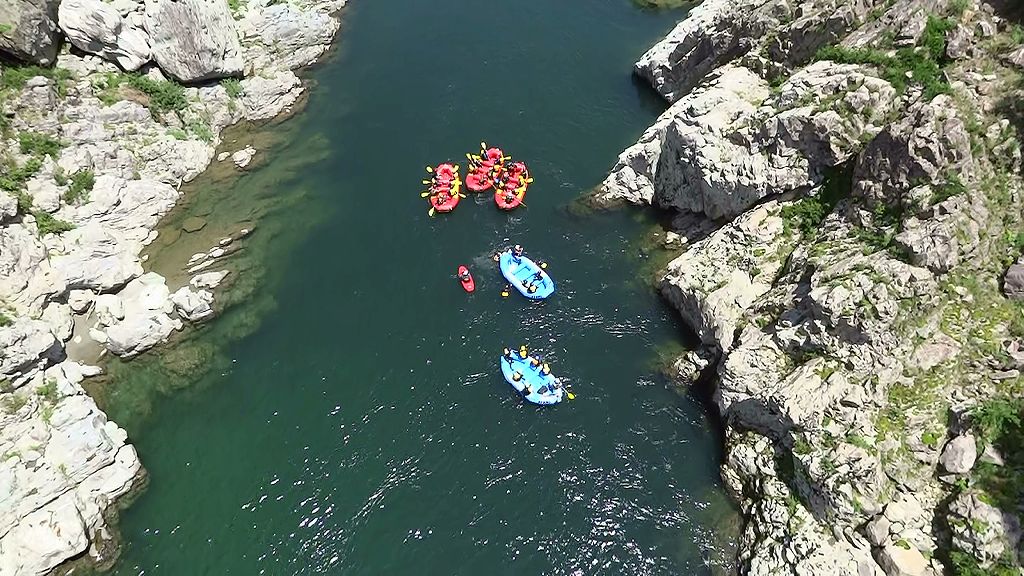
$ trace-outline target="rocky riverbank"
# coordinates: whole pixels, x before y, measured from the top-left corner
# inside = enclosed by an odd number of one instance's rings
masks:
[[[231,273],[230,255],[241,248],[251,229],[240,229],[190,260],[184,286],[170,286],[158,273],[144,273],[141,251],[157,237],[153,229],[179,198],[181,184],[197,177],[215,158],[243,169],[259,151],[247,146],[217,154],[222,129],[239,121],[261,122],[289,112],[299,104],[304,87],[292,70],[311,64],[326,51],[339,27],[337,13],[346,0],[244,0],[220,3],[160,0],[46,0],[34,3],[16,1],[0,23],[0,55],[9,61],[0,71],[0,373],[0,575],[43,574],[63,571],[72,562],[110,563],[117,554],[109,524],[117,499],[139,488],[145,473],[124,431],[107,419],[81,387],[82,379],[97,374],[95,350],[129,358],[163,342],[187,324],[205,320],[217,312],[212,290]]]
[[[1024,276],[1020,139],[1024,32],[1021,9],[1010,2],[919,0],[707,0],[636,63],[636,69],[671,105],[638,142],[624,152],[595,197],[596,203],[634,202],[672,211],[683,249],[663,273],[661,290],[704,344],[675,363],[679,381],[692,384],[702,373],[711,379],[726,432],[727,455],[721,473],[746,518],[737,562],[740,574],[868,575],[1021,574],[1021,514],[1024,491],[1024,447],[1021,439],[1024,314],[1019,300]]]

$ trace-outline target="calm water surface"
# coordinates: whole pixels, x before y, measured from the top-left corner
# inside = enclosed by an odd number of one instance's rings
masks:
[[[236,181],[207,175],[167,224],[170,231],[187,215],[207,217],[209,235],[254,221],[258,229],[232,264],[235,280],[225,298],[244,302],[165,352],[111,367],[113,384],[103,394],[113,417],[127,426],[152,479],[148,489],[122,516],[125,552],[114,573],[185,575],[258,574],[707,574],[723,555],[715,534],[731,514],[718,486],[716,441],[701,405],[671,389],[657,371],[658,350],[679,350],[686,336],[646,281],[643,239],[654,225],[640,213],[583,214],[570,208],[574,199],[599,182],[620,150],[632,142],[665,106],[629,76],[632,62],[683,15],[641,10],[628,0],[461,2],[457,0],[356,0],[346,12],[339,49],[310,76],[316,84],[303,115],[271,130],[272,140],[262,140],[261,165]],[[424,164],[463,157],[485,139],[528,163],[536,180],[519,212],[501,214],[488,196],[466,198],[453,214],[431,219],[419,194]],[[522,343],[544,353],[557,373],[573,383],[578,399],[547,410],[525,404],[502,379],[496,361],[503,346]],[[488,258],[494,248],[511,242],[523,243],[532,256],[548,261],[559,292],[540,305],[498,296],[503,285]],[[150,260],[154,268],[172,274],[201,241],[168,233]],[[460,263],[471,265],[478,291],[467,296],[452,276]]]

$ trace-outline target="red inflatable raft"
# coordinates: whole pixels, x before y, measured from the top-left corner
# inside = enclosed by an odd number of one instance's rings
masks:
[[[482,192],[487,190],[493,185],[493,181],[490,176],[490,169],[482,166],[470,172],[466,177],[466,185],[469,190],[476,192]]]
[[[507,181],[505,185],[500,189],[496,189],[494,196],[495,203],[501,210],[513,210],[521,205],[525,196],[527,185],[521,177],[516,181]]]
[[[461,181],[458,175],[458,166],[446,162],[434,169],[433,183],[430,190],[429,201],[433,210],[440,212],[451,212],[459,204]]]
[[[467,292],[473,292],[475,289],[475,283],[466,266],[460,265],[458,269],[458,277],[463,288]]]

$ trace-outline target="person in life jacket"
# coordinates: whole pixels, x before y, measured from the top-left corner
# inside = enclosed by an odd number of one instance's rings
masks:
[[[466,270],[459,274],[458,277],[461,281],[465,282],[469,281],[470,277],[468,270]]]
[[[541,370],[542,374],[547,375],[549,375],[551,372],[550,366],[546,363],[543,363],[542,369]]]
[[[518,244],[516,244],[513,248],[513,257],[514,255],[517,259],[518,258],[522,257],[524,250],[522,246]]]
[[[527,355],[528,351],[526,346],[522,345],[520,348],[519,352],[520,358],[525,359],[527,358]]]
[[[535,368],[539,366],[540,366],[541,362],[538,358],[530,358],[530,365]]]
[[[515,195],[512,191],[506,190],[503,199],[506,204],[511,204],[515,199]]]
[[[522,378],[523,376],[521,372],[517,371],[515,371],[512,377],[514,382],[519,382]]]

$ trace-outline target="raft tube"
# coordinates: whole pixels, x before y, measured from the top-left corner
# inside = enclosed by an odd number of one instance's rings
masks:
[[[481,163],[488,168],[493,166],[500,161],[503,156],[503,152],[500,148],[492,147],[481,152]]]
[[[521,205],[525,196],[527,185],[523,181],[517,189],[514,184],[506,185],[505,189],[496,189],[494,196],[494,201],[499,208],[507,211],[515,209]],[[506,200],[507,192],[512,192],[512,200]]]
[[[538,366],[531,366],[531,359],[528,355],[524,358],[518,351],[511,351],[506,355],[499,356],[499,361],[503,375],[507,382],[529,402],[539,405],[553,405],[562,401],[564,396],[564,389],[560,387],[555,387],[555,377],[551,374],[543,374],[543,365],[538,362]],[[516,374],[521,375],[517,380]]]
[[[526,256],[515,258],[510,250],[501,253],[499,260],[499,266],[504,277],[513,286],[525,297],[532,300],[542,300],[554,293],[554,282],[542,268]],[[537,273],[541,274],[540,279],[536,278]]]
[[[435,183],[432,187],[428,200],[431,206],[438,212],[451,212],[458,204],[461,198],[459,194],[462,184],[458,174],[458,166],[448,163],[444,163],[435,168]]]
[[[493,185],[493,181],[489,175],[489,168],[481,167],[476,170],[470,172],[466,177],[466,185],[469,190],[476,192],[482,192],[488,190]]]

